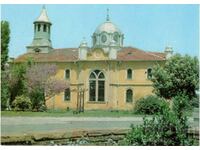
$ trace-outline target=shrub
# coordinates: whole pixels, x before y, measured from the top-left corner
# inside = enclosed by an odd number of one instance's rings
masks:
[[[194,108],[199,108],[199,104],[200,102],[198,97],[194,97],[194,99],[193,97],[190,103],[191,107]]]
[[[147,115],[151,114],[162,113],[163,109],[168,108],[169,108],[169,106],[167,102],[163,99],[156,96],[151,95],[140,99],[136,102],[135,109],[135,113],[144,114],[149,114]]]
[[[28,97],[24,95],[20,95],[22,96],[17,96],[13,102],[12,104],[14,108],[14,110],[18,111],[22,111],[20,110],[24,111],[31,110],[32,106],[32,104],[29,98],[30,97]]]
[[[174,97],[173,98],[173,108],[171,111],[168,107],[163,108],[162,113],[155,115],[154,115],[153,119],[149,119],[143,118],[144,122],[142,125],[136,126],[131,125],[131,130],[126,136],[122,144],[125,145],[161,145],[165,146],[167,145],[171,146],[188,145],[193,145],[194,143],[194,139],[189,138],[188,134],[187,136],[188,127],[189,129],[188,122],[185,112],[188,106],[188,95],[187,97],[185,93],[180,93]]]
[[[177,96],[173,97],[173,106],[172,108],[175,113],[178,117],[178,118],[182,118],[180,117],[185,116],[186,110],[188,110],[190,107],[189,101],[189,97],[186,95],[184,94],[186,93],[179,93]]]
[[[42,105],[41,103],[40,106],[38,110],[39,112],[43,112],[47,111],[47,109],[46,105],[42,102],[41,101]]]
[[[193,140],[188,138],[187,133],[187,128],[186,123],[187,125],[187,121],[186,117],[183,122],[180,121],[175,114],[176,113],[171,112],[167,109],[164,109],[162,115],[160,114],[156,116],[154,116],[152,120],[144,118],[144,123],[141,125],[135,126],[131,125],[131,131],[126,135],[124,141],[123,139],[122,145],[134,145],[145,146],[149,145],[150,146],[157,145],[168,146],[189,145],[193,145]]]
[[[31,99],[32,105],[32,109],[35,111],[43,111],[44,110],[45,112],[45,108],[43,107],[45,100],[45,99],[42,89],[37,89],[35,90],[30,93],[29,92],[29,96]]]

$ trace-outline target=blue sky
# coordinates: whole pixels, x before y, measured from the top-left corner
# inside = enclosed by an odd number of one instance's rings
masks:
[[[157,51],[161,52],[164,51],[165,46],[169,45],[173,46],[175,53],[188,54],[192,56],[198,56],[199,50],[199,5],[135,5],[131,4],[125,5],[98,5],[96,4],[92,5],[45,5],[50,19],[53,24],[51,32],[51,39],[54,48],[78,47],[84,36],[91,47],[91,37],[97,26],[106,20],[106,9],[109,8],[111,21],[115,23],[122,31],[125,37],[124,42],[124,46],[130,46],[139,48],[148,51]],[[11,34],[11,39],[9,49],[9,56],[16,57],[26,52],[26,47],[32,42],[33,36],[33,21],[39,16],[42,6],[43,5],[21,5],[1,5],[2,15],[1,13],[2,20],[6,20],[10,22]]]

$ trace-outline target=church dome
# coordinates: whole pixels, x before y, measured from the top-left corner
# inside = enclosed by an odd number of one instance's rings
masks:
[[[96,28],[95,33],[98,34],[103,33],[101,32],[113,33],[117,32],[121,34],[121,32],[119,28],[113,23],[111,21],[107,21],[103,23]]]
[[[113,23],[111,22],[109,17],[109,13],[107,11],[107,16],[106,21],[98,26],[93,34],[92,39],[94,49],[95,48],[107,48],[106,52],[107,51],[109,47],[121,47],[123,46],[123,42],[124,36],[120,29]]]

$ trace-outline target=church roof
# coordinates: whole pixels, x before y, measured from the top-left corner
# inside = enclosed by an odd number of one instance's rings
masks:
[[[155,60],[165,60],[165,53],[157,52],[149,52],[141,50],[136,48],[130,47],[125,47],[120,51],[118,51],[117,59],[120,60],[125,61],[129,61],[133,60],[137,61],[142,60],[146,61],[150,60],[148,61]]]
[[[35,22],[44,22],[52,24],[51,23],[51,22],[47,14],[47,12],[45,6],[43,6],[42,10],[39,17],[37,18]]]
[[[19,62],[23,62],[27,60],[28,58],[32,58],[35,62],[70,62],[79,61],[78,56],[78,48],[65,48],[61,49],[54,49],[48,53],[26,53],[20,56],[13,61],[17,63]],[[130,47],[125,47],[121,49],[123,50],[118,51],[117,58],[116,60],[121,61],[161,61],[166,60],[165,55],[165,53],[155,52],[147,52],[136,48]]]

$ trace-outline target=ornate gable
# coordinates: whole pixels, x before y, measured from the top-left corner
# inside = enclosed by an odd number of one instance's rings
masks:
[[[87,56],[87,60],[108,60],[109,58],[108,53],[105,53],[103,49],[97,48],[93,49],[90,49],[92,50],[88,52]]]

